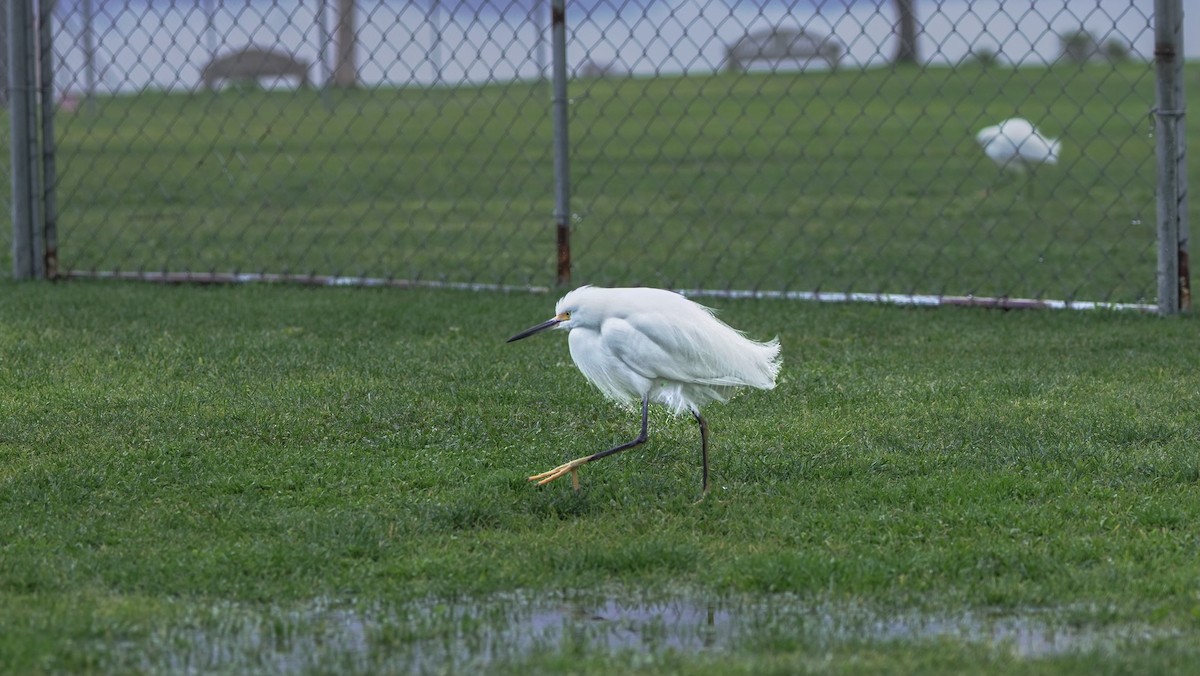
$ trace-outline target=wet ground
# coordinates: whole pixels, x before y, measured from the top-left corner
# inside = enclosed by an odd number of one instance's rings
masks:
[[[682,596],[650,598],[637,595],[556,594],[546,596],[518,593],[449,601],[444,599],[387,606],[321,599],[291,607],[224,604],[187,609],[180,621],[150,631],[145,637],[105,645],[103,651],[112,666],[154,672],[264,671],[274,673],[298,673],[314,670],[420,672],[471,672],[491,665],[521,661],[545,652],[662,654],[673,651],[697,654],[761,649],[778,642],[821,649],[882,642],[949,641],[972,644],[1020,658],[1035,658],[1073,652],[1109,651],[1157,637],[1148,627],[1088,624],[1066,619],[1081,614],[1039,609],[1015,613],[884,611],[846,603],[815,603],[788,596],[722,597],[704,601]]]

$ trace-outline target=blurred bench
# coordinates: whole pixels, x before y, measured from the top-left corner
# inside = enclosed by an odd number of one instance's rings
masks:
[[[735,72],[746,72],[754,63],[763,62],[774,68],[790,63],[802,66],[816,60],[822,60],[832,69],[839,65],[843,47],[835,38],[811,34],[801,29],[769,28],[748,34],[727,49],[726,63],[728,70]]]
[[[213,59],[202,69],[201,76],[205,88],[214,89],[221,81],[256,82],[263,77],[298,77],[301,88],[309,86],[309,64],[282,52],[251,46]]]

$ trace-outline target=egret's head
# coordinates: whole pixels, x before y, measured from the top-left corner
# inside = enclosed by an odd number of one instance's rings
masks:
[[[985,147],[998,137],[1000,134],[1000,127],[996,125],[987,127],[979,131],[976,136],[975,139],[978,144]]]
[[[578,326],[586,326],[589,322],[597,319],[593,316],[602,311],[602,298],[597,298],[604,290],[589,286],[583,286],[568,293],[559,300],[555,308],[555,316],[548,320],[523,331],[509,338],[507,342],[517,341],[547,329],[562,329],[569,330]]]

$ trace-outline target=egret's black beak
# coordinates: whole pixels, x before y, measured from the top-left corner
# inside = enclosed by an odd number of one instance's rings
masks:
[[[555,327],[564,320],[560,317],[556,317],[527,329],[509,338],[506,342],[512,342],[523,339],[544,330]]]

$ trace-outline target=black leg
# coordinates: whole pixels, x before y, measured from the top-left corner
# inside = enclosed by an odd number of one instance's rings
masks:
[[[582,465],[634,447],[646,442],[648,438],[648,396],[642,399],[642,410],[641,429],[639,435],[633,440],[606,450],[565,463],[549,471],[529,477],[528,481],[536,481],[539,485],[543,485],[568,473],[572,473],[573,483],[578,491],[577,479],[575,479],[575,471]]]
[[[701,433],[702,447],[702,490],[705,495],[708,491],[708,432],[707,423],[697,410],[693,410],[692,413],[699,425]]]
[[[648,438],[648,397],[644,397],[642,401],[642,408],[641,429],[640,433],[634,440],[594,454],[586,458],[585,463],[600,459],[607,456],[632,448],[646,442]]]

